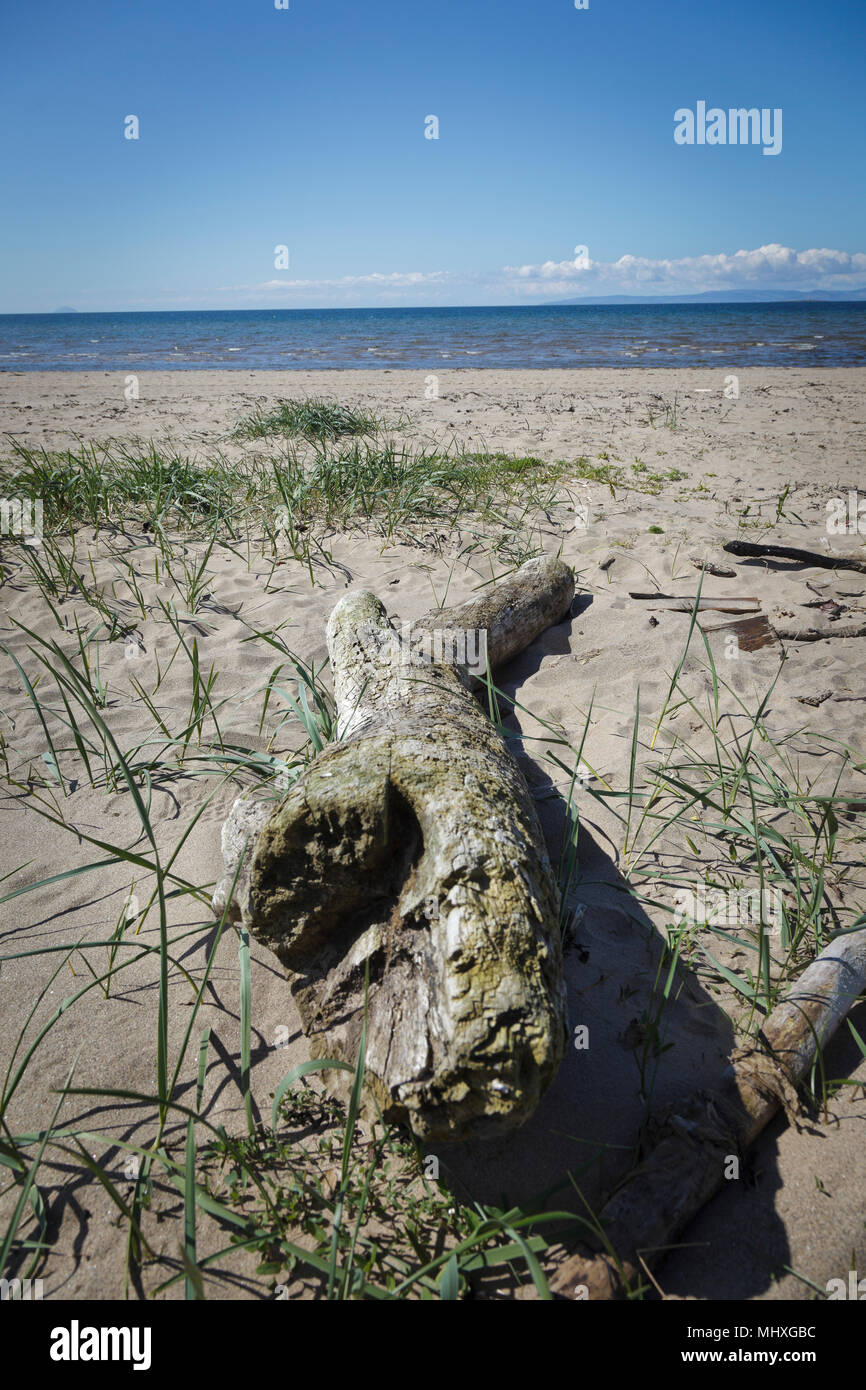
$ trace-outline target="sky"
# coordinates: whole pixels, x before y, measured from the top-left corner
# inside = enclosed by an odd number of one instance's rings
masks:
[[[0,312],[169,309],[528,303],[611,294],[689,293],[723,289],[836,289],[866,287],[865,0],[591,0],[579,10],[572,0],[302,0],[197,0],[0,0]],[[728,112],[736,107],[766,111],[767,129],[757,144],[728,141]],[[689,133],[683,112],[693,112],[694,143],[676,142]],[[715,143],[697,142],[709,118]]]

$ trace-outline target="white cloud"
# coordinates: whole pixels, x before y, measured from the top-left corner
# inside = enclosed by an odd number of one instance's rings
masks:
[[[831,289],[860,288],[866,281],[866,255],[824,248],[799,251],[774,243],[755,249],[671,259],[653,259],[627,254],[612,263],[592,259],[548,261],[535,265],[505,266],[502,272],[503,281],[523,297],[556,294],[572,295],[694,293],[716,290],[779,289]]]
[[[688,257],[654,259],[627,253],[615,261],[602,261],[583,254],[573,259],[503,267],[491,272],[417,271],[374,272],[323,279],[276,278],[260,284],[233,287],[234,291],[251,298],[276,295],[336,304],[343,302],[371,302],[436,303],[503,303],[585,296],[677,294],[721,290],[775,289],[782,290],[841,290],[866,286],[866,255],[825,248],[799,251],[773,242],[762,247]]]
[[[303,279],[297,280],[275,279],[253,286],[240,286],[236,289],[269,291],[275,289],[288,291],[350,288],[368,285],[386,288],[400,288],[431,284],[442,284],[455,277],[449,272],[440,271],[430,272],[392,272],[388,273],[374,272],[362,275],[348,275],[333,279]]]
[[[758,248],[685,257],[653,259],[629,253],[614,261],[602,261],[583,254],[573,259],[509,266],[489,271],[410,270],[378,271],[324,278],[293,278],[288,274],[257,283],[227,285],[191,291],[163,291],[158,307],[355,307],[439,305],[502,305],[621,295],[697,294],[716,290],[841,290],[866,288],[866,252],[851,253],[829,248],[814,248],[800,251],[772,242]],[[140,300],[142,307],[157,307],[152,300]]]

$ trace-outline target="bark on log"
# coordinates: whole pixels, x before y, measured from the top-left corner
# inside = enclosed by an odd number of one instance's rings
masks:
[[[738,1049],[716,1088],[698,1092],[660,1117],[651,1140],[653,1147],[642,1163],[628,1175],[603,1208],[598,1217],[617,1259],[584,1250],[564,1256],[561,1249],[547,1252],[557,1269],[550,1281],[552,1291],[573,1299],[577,1285],[585,1286],[590,1298],[609,1299],[622,1293],[625,1285],[644,1277],[641,1256],[648,1267],[659,1261],[686,1225],[723,1184],[727,1161],[742,1154],[781,1106],[791,1118],[796,1118],[796,1085],[808,1074],[816,1055],[866,988],[866,929],[839,937],[824,949],[765,1022],[758,1047]]]
[[[346,594],[330,615],[327,631],[341,741],[324,749],[278,807],[240,798],[223,829],[224,875],[213,898],[215,911],[222,912],[238,869],[230,914],[276,953],[286,967],[313,1055],[355,1061],[364,1013],[365,965],[369,961],[366,1067],[373,1094],[386,1120],[403,1119],[425,1141],[485,1137],[509,1131],[527,1119],[555,1072],[566,1046],[566,1012],[558,922],[559,894],[529,791],[511,753],[470,692],[470,677],[448,662],[431,662],[393,628],[379,599],[365,591]],[[573,573],[559,560],[532,560],[479,601],[429,615],[415,628],[486,626],[491,668],[505,661],[568,612],[574,591]]]
[[[812,566],[831,569],[846,569],[866,573],[866,561],[835,555],[829,555],[800,548],[782,546],[733,540],[724,544],[723,548],[726,552],[745,557],[763,557],[788,559]]]

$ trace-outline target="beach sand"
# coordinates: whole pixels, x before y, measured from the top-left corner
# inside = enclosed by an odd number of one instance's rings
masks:
[[[576,469],[565,500],[534,520],[533,544],[562,555],[578,572],[573,613],[501,673],[500,684],[521,706],[508,723],[528,737],[522,761],[554,859],[559,851],[569,774],[546,757],[559,735],[582,748],[596,787],[628,788],[637,689],[645,756],[689,630],[688,612],[651,611],[632,591],[695,595],[703,559],[732,567],[735,576],[704,579],[703,595],[755,595],[772,624],[792,626],[835,622],[814,605],[836,600],[835,629],[866,620],[866,574],[773,561],[737,561],[720,547],[734,536],[865,559],[865,533],[827,534],[827,502],[866,485],[866,370],[801,368],[741,372],[732,396],[729,370],[441,371],[435,384],[424,373],[397,371],[140,373],[137,401],[124,398],[125,377],[106,373],[0,373],[0,429],[11,443],[62,451],[82,441],[153,441],[164,451],[237,461],[277,445],[230,437],[237,419],[280,398],[322,395],[401,421],[401,440],[614,466],[622,479],[613,487]],[[580,792],[580,876],[573,902],[585,906],[565,959],[571,1023],[589,1027],[589,1049],[571,1049],[533,1119],[511,1139],[440,1152],[459,1194],[490,1203],[523,1201],[573,1175],[591,1204],[629,1167],[646,1108],[634,1031],[658,994],[654,981],[673,905],[670,890],[641,879],[642,903],[625,894],[631,868],[615,808]],[[843,1080],[821,1112],[771,1125],[724,1188],[691,1224],[656,1276],[666,1296],[699,1298],[804,1300],[853,1268],[866,1276],[862,1191],[866,1180],[866,1062],[845,1026],[825,1053],[826,1077]],[[280,656],[250,635],[274,628],[304,662],[324,663],[327,614],[349,586],[371,588],[400,621],[463,598],[504,568],[485,526],[455,531],[432,525],[385,538],[369,527],[320,537],[324,558],[313,571],[286,555],[279,564],[246,539],[214,547],[195,633],[202,665],[219,671],[220,727],[252,750],[262,750],[261,691]],[[723,678],[730,735],[776,681],[764,720],[810,794],[863,796],[866,637],[787,642],[762,648],[729,655],[722,632],[708,640]],[[105,842],[150,855],[129,790],[79,782],[40,792],[42,811],[68,822],[62,827],[37,812],[29,767],[45,769],[46,739],[13,662],[0,660],[0,703],[8,776],[2,798],[2,874],[6,892],[106,858]],[[150,952],[125,971],[107,997],[95,987],[71,1006],[34,1052],[7,1112],[13,1131],[48,1125],[73,1062],[73,1086],[154,1093],[157,957]],[[157,563],[158,546],[132,519],[122,535],[80,528],[80,563],[105,594],[120,581],[117,553],[134,554],[147,615],[137,622],[134,660],[119,642],[102,644],[101,673],[109,693],[104,718],[125,750],[153,736],[154,721],[132,680],[150,690],[161,675],[155,704],[174,728],[191,704],[189,663],[163,670],[175,643],[159,603],[179,595]],[[215,933],[207,895],[220,870],[219,827],[238,790],[191,766],[152,787],[151,812],[159,853],[179,877],[202,891],[168,901],[171,932],[188,931],[170,980],[169,1053],[174,1058],[184,1036],[192,992],[180,966],[198,980]],[[46,1297],[111,1298],[122,1296],[127,1233],[104,1189],[71,1147],[50,1152],[42,1180],[52,1247],[44,1269]],[[720,1076],[748,1011],[696,945],[679,972],[664,1014],[663,1050],[651,1068],[654,1109]],[[29,891],[3,904],[0,953],[35,951],[109,937],[130,891],[146,902],[147,869],[118,861]],[[192,1104],[199,1032],[213,1029],[204,1110],[210,1122],[242,1133],[237,937],[227,931],[220,944],[177,1095]],[[277,959],[252,942],[252,1090],[258,1114],[268,1119],[275,1085],[309,1054]],[[9,959],[0,972],[0,1037],[6,1062],[31,1007],[30,1040],[52,1009],[90,981],[80,952],[52,979],[63,953]],[[32,678],[38,667],[21,625],[74,651],[74,616],[86,632],[97,620],[74,596],[61,605],[63,631],[35,583],[15,566],[14,545],[0,542],[5,567],[0,606],[2,640]],[[152,1141],[152,1111],[135,1101],[69,1096],[59,1121],[134,1144]],[[260,1255],[234,1254],[206,1276],[208,1297],[270,1297],[275,1279],[254,1274]],[[840,913],[864,908],[862,814],[844,825],[846,871],[832,901]],[[148,1239],[176,1265],[182,1233],[182,1197],[160,1223],[149,1216]],[[703,646],[696,636],[682,678],[702,711],[713,698]],[[670,726],[707,756],[706,733],[696,708],[683,704]],[[696,939],[734,971],[747,959],[731,932]],[[96,1140],[87,1148],[123,1182],[125,1153]],[[661,842],[640,867],[671,870],[675,849]],[[152,946],[159,938],[153,910],[135,939]],[[202,1229],[200,1255],[225,1239]],[[839,747],[854,749],[838,787]],[[850,1017],[866,1038],[866,1004]],[[191,564],[206,548],[177,543]],[[552,1200],[580,1209],[568,1186]],[[511,1286],[493,1283],[489,1297],[513,1297]],[[107,949],[89,955],[107,969]]]

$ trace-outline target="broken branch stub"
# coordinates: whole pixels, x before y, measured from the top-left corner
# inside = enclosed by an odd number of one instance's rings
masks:
[[[365,1010],[365,971],[368,965],[366,1077],[385,1120],[405,1120],[427,1141],[491,1136],[509,1131],[528,1118],[555,1072],[566,1046],[566,1015],[558,921],[559,894],[529,791],[513,756],[470,692],[468,676],[448,662],[430,663],[394,630],[379,599],[365,591],[348,593],[334,608],[327,629],[341,742],[326,747],[278,805],[238,801],[223,829],[224,876],[214,897],[214,910],[223,911],[237,870],[231,913],[284,962],[313,1055],[355,1062]],[[490,664],[495,666],[566,614],[575,590],[572,572],[558,560],[531,561],[483,600]],[[467,619],[471,605],[447,613],[449,627]]]
[[[570,608],[575,592],[574,577],[570,568],[562,561],[543,558],[527,562],[512,575],[488,589],[483,596],[452,607],[436,610],[420,618],[413,626],[418,630],[486,633],[486,650],[491,670],[504,664],[529,646],[543,631],[563,618]]]

